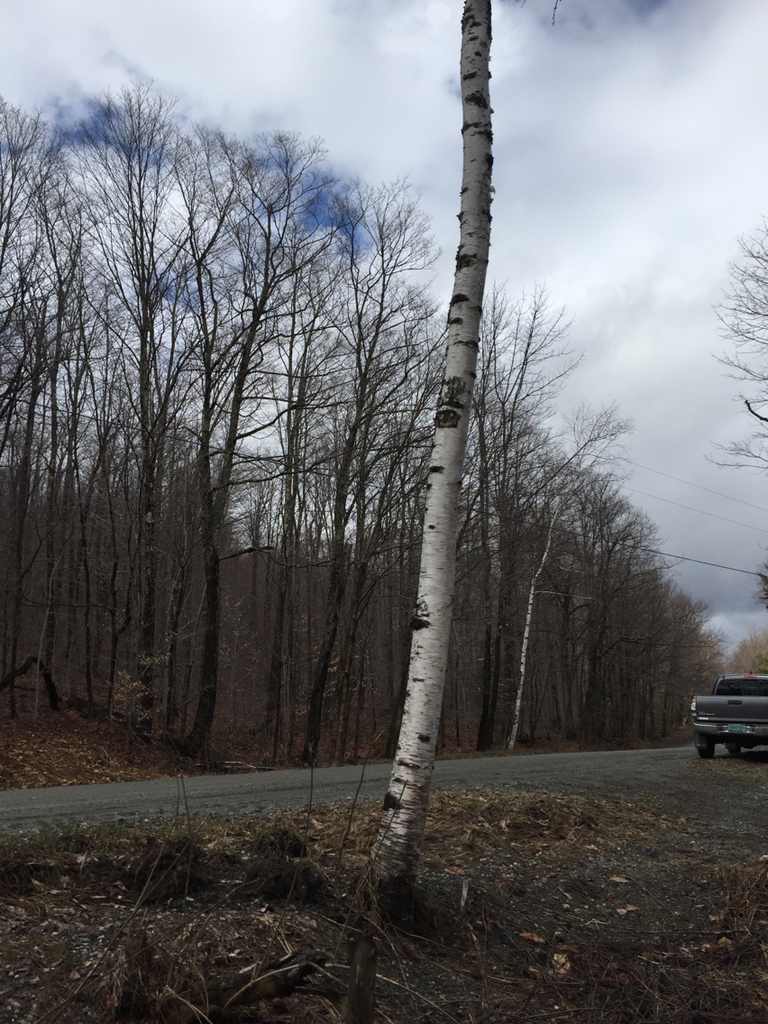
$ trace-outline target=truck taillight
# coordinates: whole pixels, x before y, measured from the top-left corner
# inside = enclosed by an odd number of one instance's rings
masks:
[[[695,695],[691,697],[690,712],[693,714],[697,713],[696,712],[696,697]]]

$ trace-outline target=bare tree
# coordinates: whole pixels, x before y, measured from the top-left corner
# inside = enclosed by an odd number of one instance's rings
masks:
[[[732,377],[745,385],[739,396],[751,418],[754,429],[752,436],[746,440],[733,443],[725,449],[728,461],[733,464],[752,464],[764,469],[768,466],[768,220],[764,219],[761,228],[752,235],[740,239],[740,258],[731,265],[731,284],[718,309],[723,337],[732,344],[732,349],[721,356],[721,361]]]
[[[569,325],[562,311],[551,311],[546,290],[537,288],[532,296],[512,303],[501,289],[494,288],[481,327],[481,354],[469,443],[471,453],[464,495],[467,517],[461,533],[468,533],[477,522],[483,594],[484,646],[482,661],[482,706],[477,738],[477,750],[490,750],[494,736],[506,618],[505,602],[510,588],[492,587],[494,568],[509,582],[517,577],[516,555],[526,519],[534,517],[527,508],[542,484],[535,470],[537,452],[548,448],[549,436],[545,425],[552,412],[552,401],[577,363],[564,342]]]
[[[413,328],[433,313],[422,291],[410,284],[408,276],[428,266],[433,257],[433,244],[424,218],[404,183],[398,182],[374,190],[355,183],[339,201],[338,257],[344,270],[338,286],[344,291],[334,326],[339,376],[348,376],[349,388],[339,387],[333,462],[334,487],[328,548],[328,579],[325,619],[312,682],[303,757],[308,763],[316,760],[321,731],[325,691],[347,584],[346,534],[354,504],[355,480],[362,481],[370,470],[370,453],[375,452],[382,421],[394,413],[397,397],[426,356],[422,337]]]
[[[742,639],[729,659],[728,672],[763,673],[768,671],[768,626],[750,630],[747,636]]]
[[[479,339],[480,323],[490,241],[492,144],[489,72],[491,36],[491,0],[466,0],[462,20],[461,76],[463,124],[463,174],[460,218],[460,239],[449,316],[448,356],[435,424],[435,439],[430,468],[423,538],[419,591],[415,613],[409,682],[399,742],[384,808],[384,818],[374,856],[374,870],[384,890],[410,889],[417,870],[435,754],[445,678],[453,597],[459,497]]]
[[[139,586],[139,635],[137,673],[141,688],[139,731],[148,735],[152,728],[157,662],[156,635],[158,571],[157,531],[161,508],[164,445],[167,431],[183,400],[179,385],[186,361],[181,326],[186,311],[180,308],[188,228],[178,203],[177,170],[179,134],[173,118],[173,104],[143,84],[124,89],[117,98],[107,95],[80,126],[76,152],[80,184],[87,197],[89,228],[105,283],[113,297],[110,329],[120,337],[126,392],[140,430],[136,443],[139,491],[136,512],[140,567],[135,579]]]
[[[576,412],[574,439],[563,437],[548,401],[574,364],[562,344],[563,316],[548,310],[542,292],[512,304],[497,293],[488,305],[464,482],[439,445],[429,466],[431,396],[441,390],[439,441],[461,441],[473,372],[451,363],[441,389],[434,351],[443,343],[421,284],[430,249],[423,218],[402,182],[376,189],[330,180],[318,146],[279,133],[244,142],[183,124],[168,101],[141,85],[98,103],[58,150],[40,119],[3,106],[0,157],[0,605],[7,686],[23,711],[29,686],[15,664],[57,666],[65,692],[95,712],[103,702],[189,740],[189,749],[207,755],[211,741],[257,741],[271,761],[312,748],[338,762],[385,741],[391,751],[408,692],[406,727],[390,794],[393,886],[414,876],[435,743],[468,745],[478,724],[478,747],[503,742],[519,709],[520,743],[554,730],[572,737],[659,734],[680,718],[682,684],[715,665],[717,642],[707,631],[705,612],[669,583],[649,525],[621,495],[618,476],[595,458],[620,430],[615,412]],[[465,67],[466,141],[480,135],[479,180],[466,193],[450,331],[451,349],[473,356],[488,213],[489,126],[483,82]],[[443,658],[454,571],[452,549],[434,544],[440,526],[459,522],[458,581],[448,673]],[[482,4],[472,2],[464,20],[467,46],[483,51]],[[414,617],[425,478],[429,486],[421,602]],[[469,195],[480,195],[480,250],[468,247]],[[447,518],[434,514],[437,492],[450,499]],[[757,340],[759,319],[733,321]]]
[[[24,347],[20,329],[22,306],[28,302],[40,277],[39,264],[45,242],[40,219],[41,192],[54,170],[53,147],[47,126],[39,115],[28,115],[0,99],[0,459],[4,453],[20,393],[29,383],[35,354]]]
[[[276,762],[293,696],[296,660],[292,655],[297,607],[297,583],[299,564],[308,557],[301,547],[303,494],[310,463],[314,461],[311,438],[319,410],[335,403],[333,344],[330,337],[335,312],[338,265],[329,253],[328,259],[317,260],[297,274],[291,297],[275,339],[272,398],[279,441],[280,539],[274,550],[275,610],[263,734],[272,763]]]
[[[277,134],[249,147],[227,143],[221,155],[218,141],[205,136],[196,156],[197,170],[181,185],[191,229],[192,302],[196,338],[193,344],[198,375],[200,417],[196,437],[201,509],[201,536],[204,566],[204,634],[200,692],[195,719],[185,745],[196,753],[207,751],[217,699],[220,619],[220,537],[237,473],[237,465],[243,443],[251,440],[264,425],[256,415],[269,392],[263,374],[279,319],[290,308],[296,280],[329,249],[334,231],[318,216],[331,183],[318,166],[323,154],[316,144],[304,144],[292,135]],[[230,171],[228,177],[213,165],[223,154]],[[216,260],[216,249],[223,245],[227,251]]]
[[[39,116],[29,117],[0,100],[0,464],[4,482],[2,515],[6,542],[5,573],[6,591],[3,606],[3,672],[14,671],[22,635],[22,609],[43,545],[52,567],[57,513],[51,487],[59,467],[56,441],[59,424],[57,380],[66,359],[65,321],[69,315],[77,265],[77,245],[65,245],[52,228],[55,205],[66,190],[66,169],[48,128]],[[47,651],[44,618],[36,647]],[[40,441],[48,429],[54,442],[52,450]],[[15,709],[15,693],[11,685],[11,714]]]
[[[549,525],[547,530],[545,547],[540,560],[532,576],[526,608],[525,622],[522,639],[518,685],[511,730],[507,738],[507,749],[512,752],[517,738],[520,722],[520,715],[526,675],[528,647],[532,622],[534,601],[539,578],[547,562],[552,544],[552,534],[558,518],[560,502],[556,502],[555,506],[550,515]]]

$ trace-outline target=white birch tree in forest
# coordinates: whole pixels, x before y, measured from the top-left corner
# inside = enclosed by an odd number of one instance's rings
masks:
[[[532,576],[529,591],[520,660],[518,688],[515,703],[512,726],[507,739],[507,749],[513,752],[519,729],[525,680],[528,646],[531,628],[534,602],[538,580],[546,564],[551,547],[552,535],[559,512],[560,501],[557,501],[550,519],[544,551],[537,567]]]
[[[395,896],[403,887],[407,892],[415,878],[425,823],[443,697],[454,592],[458,507],[473,385],[475,379],[482,305],[490,245],[492,148],[491,110],[489,97],[491,26],[491,0],[465,0],[462,22],[461,68],[463,159],[460,215],[460,236],[448,323],[448,348],[445,373],[436,413],[434,442],[429,468],[417,602],[415,610],[408,684],[399,741],[384,807],[384,817],[374,855],[374,871],[381,890]]]

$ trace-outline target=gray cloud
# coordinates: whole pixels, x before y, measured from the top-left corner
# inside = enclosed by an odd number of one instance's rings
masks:
[[[616,402],[636,426],[628,445],[630,459],[668,475],[635,470],[627,485],[658,526],[664,551],[750,570],[764,559],[768,536],[747,527],[763,525],[766,514],[731,499],[768,507],[768,481],[758,473],[720,469],[708,459],[714,447],[745,436],[751,428],[734,398],[739,389],[713,357],[723,349],[713,308],[721,297],[740,234],[751,232],[767,209],[768,121],[767,4],[756,0],[562,0],[554,27],[550,0],[496,5],[493,69],[496,151],[492,276],[515,293],[546,281],[556,305],[564,304],[574,320],[571,342],[585,357],[563,397],[563,404]],[[0,92],[13,102],[71,110],[90,95],[137,77],[153,78],[161,89],[177,94],[184,113],[242,133],[278,127],[325,139],[333,162],[372,181],[407,175],[421,194],[444,252],[436,272],[435,290],[446,295],[456,238],[455,218],[460,166],[457,72],[460,4],[454,0],[222,0],[216,4],[175,0],[69,0],[6,4],[0,50]],[[735,639],[764,618],[749,576],[682,561],[675,570],[683,586],[712,607],[714,624]],[[727,496],[698,491],[670,475]]]

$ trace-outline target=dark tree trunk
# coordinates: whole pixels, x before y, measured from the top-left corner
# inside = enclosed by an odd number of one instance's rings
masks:
[[[344,1024],[375,1024],[375,997],[374,990],[376,975],[376,964],[377,954],[375,942],[370,934],[363,934],[350,941],[350,966],[348,990],[343,1005],[343,1016]]]
[[[343,545],[335,552],[332,562],[327,596],[325,626],[316,662],[308,714],[305,742],[302,759],[306,764],[315,764],[321,735],[324,698],[332,654],[335,646],[346,582],[343,562],[344,554]]]
[[[267,690],[267,699],[263,731],[264,742],[271,750],[270,763],[274,765],[277,760],[282,723],[281,709],[284,662],[283,650],[284,646],[284,634],[287,593],[286,567],[282,566],[279,573],[277,598]]]
[[[203,652],[201,673],[200,690],[196,714],[192,729],[185,742],[185,747],[190,753],[210,759],[210,740],[217,698],[219,649],[220,615],[220,560],[218,551],[214,545],[209,543],[204,553],[205,591],[205,618]]]
[[[50,708],[55,711],[59,711],[59,697],[50,671],[37,656],[30,656],[20,667],[7,673],[0,681],[0,692],[7,688],[13,689],[13,683],[17,677],[26,673],[33,665],[37,665],[46,687]]]
[[[336,640],[346,586],[345,545],[345,529],[347,522],[347,502],[349,494],[351,469],[357,433],[353,426],[346,439],[337,479],[334,502],[333,533],[330,556],[330,571],[327,592],[325,622],[320,648],[317,656],[309,707],[302,760],[307,764],[316,764],[321,734],[324,699],[331,660]]]
[[[486,751],[491,748],[493,741],[495,714],[495,703],[493,689],[493,681],[494,677],[492,660],[493,648],[493,631],[491,622],[486,621],[485,628],[483,664],[481,678],[481,710],[476,747],[476,751]]]

